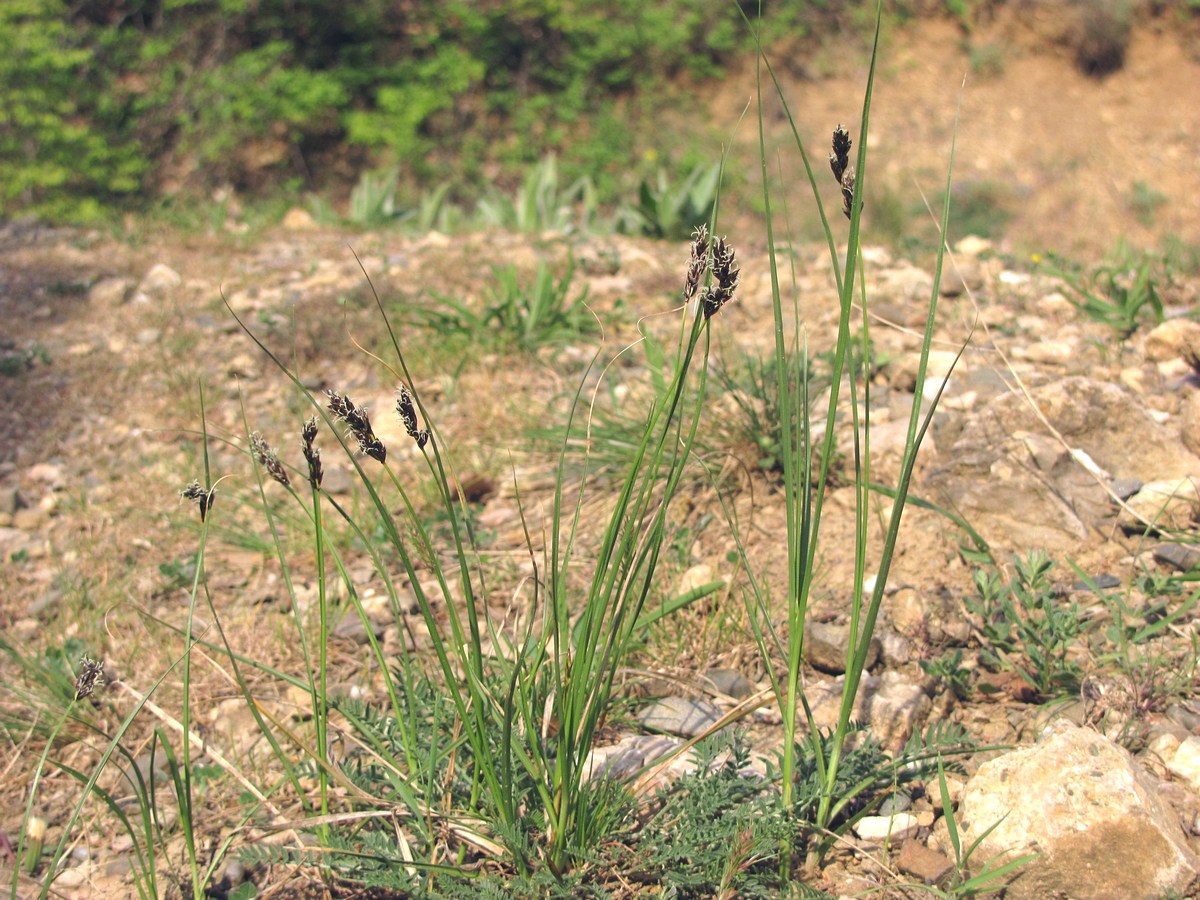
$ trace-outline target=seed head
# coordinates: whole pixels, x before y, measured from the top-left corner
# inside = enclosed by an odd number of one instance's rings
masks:
[[[202,522],[205,520],[215,498],[215,488],[206,491],[198,480],[193,480],[180,491],[181,497],[197,504]]]
[[[406,385],[401,384],[398,389],[398,394],[396,404],[397,413],[408,435],[413,438],[419,449],[423,449],[428,441],[430,434],[427,429],[422,430],[418,429],[418,425],[415,402],[413,397]]]
[[[847,131],[839,124],[833,133],[832,146],[833,151],[829,157],[831,168],[836,181],[841,185],[843,181],[843,177],[849,165],[849,158],[852,142]]]
[[[76,680],[75,701],[80,700],[90,696],[97,688],[102,687],[105,683],[102,676],[104,665],[103,660],[94,660],[84,655],[80,661],[80,668]]]
[[[707,287],[702,298],[705,318],[711,318],[730,300],[739,284],[740,270],[736,262],[734,251],[728,244],[725,237],[713,239],[712,246],[712,262],[713,284]]]
[[[308,466],[310,484],[315,490],[321,486],[323,472],[319,450],[313,445],[317,434],[317,419],[314,415],[307,421],[302,430],[302,450]]]
[[[277,454],[265,440],[259,432],[255,432],[250,435],[251,451],[254,457],[273,479],[285,487],[290,483],[289,477],[279,460]]]
[[[686,274],[683,295],[684,303],[688,302],[694,297],[708,265],[709,245],[709,239],[706,225],[701,224],[693,231],[690,262]]]
[[[329,399],[328,407],[331,413],[347,425],[350,433],[356,440],[361,452],[382,463],[386,458],[386,449],[374,433],[366,410],[355,406],[349,399],[332,390],[326,392]]]

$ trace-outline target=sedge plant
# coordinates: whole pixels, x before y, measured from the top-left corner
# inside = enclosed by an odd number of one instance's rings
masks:
[[[784,810],[799,809],[796,784],[803,753],[810,756],[819,787],[815,804],[802,804],[816,837],[809,847],[808,866],[815,867],[834,840],[836,830],[845,827],[853,798],[846,796],[841,771],[847,760],[847,739],[853,732],[852,711],[864,675],[920,443],[931,421],[932,407],[922,416],[922,403],[913,402],[898,479],[889,492],[893,507],[878,552],[872,587],[866,587],[872,484],[871,479],[869,378],[853,361],[869,359],[868,299],[861,270],[862,189],[868,174],[868,139],[873,88],[879,52],[880,10],[878,16],[857,135],[857,156],[851,160],[854,139],[840,124],[834,132],[829,163],[842,200],[842,212],[847,224],[844,257],[839,251],[837,230],[826,214],[817,177],[783,91],[767,57],[759,45],[759,143],[774,317],[774,356],[781,410],[785,410],[781,435],[787,547],[786,630],[774,627],[765,587],[748,566],[750,618],[781,710],[784,735],[779,777]],[[823,437],[814,447],[807,367],[802,365],[797,383],[787,377],[794,355],[807,356],[805,331],[794,306],[787,304],[776,249],[771,175],[766,143],[763,89],[767,77],[782,105],[823,226],[839,302],[838,328],[827,389],[827,413]],[[854,583],[849,608],[849,636],[839,714],[831,733],[825,734],[817,725],[803,690],[804,635],[821,545],[823,503],[836,449],[841,391],[848,384],[850,424],[855,440],[848,475],[855,487]],[[924,397],[928,357],[933,336],[945,243],[939,245],[913,396]],[[947,234],[949,202],[941,210],[941,235]],[[784,659],[782,675],[775,675],[775,657]],[[790,854],[782,853],[781,866],[786,868]],[[950,172],[944,197],[950,196]],[[851,353],[856,343],[862,354]]]
[[[280,741],[298,747],[317,774],[311,822],[332,852],[352,855],[359,873],[371,858],[380,863],[370,876],[375,883],[430,890],[475,854],[496,855],[520,877],[564,880],[624,818],[630,800],[618,784],[589,778],[589,753],[609,715],[625,660],[659,610],[647,606],[670,535],[668,511],[686,468],[701,417],[711,327],[738,287],[738,267],[732,247],[701,224],[692,237],[672,373],[646,409],[643,429],[628,458],[596,547],[582,546],[588,478],[571,497],[564,440],[548,510],[540,523],[520,507],[533,574],[523,589],[524,611],[515,622],[496,615],[488,604],[492,575],[482,561],[470,519],[463,515],[450,444],[433,419],[382,302],[375,298],[397,362],[388,368],[398,387],[394,411],[412,444],[388,449],[376,435],[367,410],[335,390],[320,399],[304,388],[298,376],[247,329],[315,411],[302,428],[303,465],[298,468],[311,496],[305,503],[279,458],[259,435],[248,440],[261,483],[277,482],[306,508],[319,584],[315,623],[296,619],[310,676],[301,682],[313,696],[312,739],[286,732]],[[402,606],[414,607],[427,635],[415,650],[390,659],[368,629],[368,640],[383,680],[383,709],[330,698],[325,645],[332,619],[323,586],[328,570],[342,580],[359,615],[367,618],[326,518],[338,517],[370,556],[403,634],[412,630]],[[372,522],[356,517],[322,487],[321,433],[332,434],[362,481]],[[363,822],[398,806],[404,810],[399,867]],[[336,759],[328,752],[329,722],[335,709],[355,745],[354,759]],[[432,494],[447,528],[435,532],[422,505]],[[568,415],[575,416],[589,375],[585,372]],[[348,800],[340,810],[331,801],[333,783]],[[283,733],[283,723],[272,721],[263,728]],[[581,587],[576,573],[584,566],[589,574]],[[355,825],[338,831],[341,814]],[[277,552],[286,573],[286,553]]]

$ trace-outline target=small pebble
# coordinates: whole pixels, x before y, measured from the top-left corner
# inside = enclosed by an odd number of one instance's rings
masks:
[[[904,812],[910,809],[912,805],[912,799],[908,794],[902,791],[899,791],[890,795],[882,801],[879,807],[878,812],[880,816],[891,816],[897,813]]]
[[[889,842],[898,843],[915,834],[919,827],[917,816],[907,813],[899,813],[893,816],[868,816],[861,819],[853,826],[854,833],[863,841],[875,843]]]

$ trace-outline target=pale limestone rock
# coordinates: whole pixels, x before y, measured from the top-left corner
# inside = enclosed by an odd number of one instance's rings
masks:
[[[969,844],[994,825],[972,857],[982,862],[1003,853],[1008,858],[1037,852],[1037,857],[1022,868],[1005,895],[1012,900],[1065,896],[1080,900],[1154,897],[1185,889],[1197,872],[1176,815],[1159,797],[1159,782],[1144,771],[1125,750],[1093,731],[1060,720],[1038,746],[1018,749],[983,764],[966,786],[958,816],[964,843]]]
[[[1126,500],[1126,509],[1122,509],[1118,522],[1123,528],[1139,531],[1148,523],[1159,529],[1182,529],[1189,526],[1200,497],[1196,482],[1192,477],[1149,482],[1135,494]]]
[[[317,223],[309,212],[299,207],[292,207],[284,214],[281,224],[285,230],[294,231],[308,231],[316,229]]]
[[[886,671],[880,676],[863,675],[851,714],[853,719],[869,723],[869,733],[886,748],[893,751],[899,749],[928,715],[932,702],[920,686],[896,671]],[[829,681],[811,682],[805,685],[805,693],[818,727],[830,728],[836,725],[840,707],[844,676]]]
[[[1200,348],[1200,323],[1187,319],[1171,319],[1162,323],[1147,334],[1143,342],[1143,353],[1147,359],[1156,362],[1193,357]]]

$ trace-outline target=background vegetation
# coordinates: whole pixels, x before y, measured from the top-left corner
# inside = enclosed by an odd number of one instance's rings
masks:
[[[380,0],[344,4],[324,0],[8,0],[0,10],[0,216],[31,213],[56,221],[92,221],[110,212],[211,196],[220,187],[262,197],[312,190],[344,197],[365,170],[398,168],[398,193],[411,205],[435,185],[449,183],[451,200],[477,197],[485,184],[510,187],[524,167],[555,152],[566,182],[587,174],[604,203],[637,190],[638,180],[654,179],[664,163],[684,174],[702,160],[662,120],[671,110],[682,128],[704,129],[703,121],[687,121],[688,98],[721,78],[725,66],[754,52],[736,4],[722,0],[450,0],[438,3]],[[873,3],[810,0],[787,4],[763,3],[764,39],[802,40],[812,35],[870,34]],[[887,5],[886,15],[896,21],[932,7],[964,24],[1003,0],[902,0]],[[1089,19],[1091,45],[1127,42],[1131,3],[1107,3]]]

